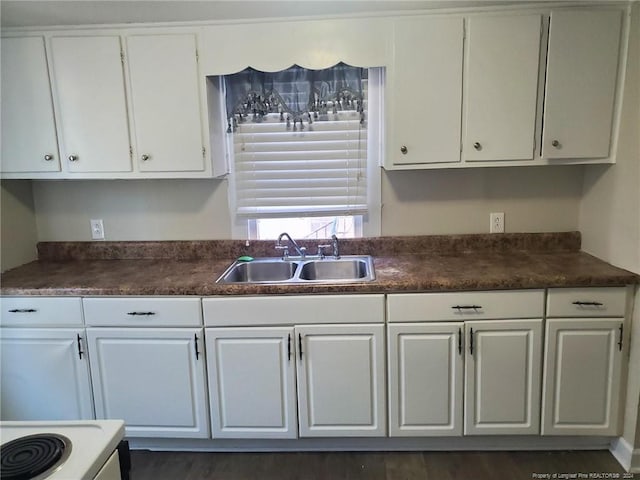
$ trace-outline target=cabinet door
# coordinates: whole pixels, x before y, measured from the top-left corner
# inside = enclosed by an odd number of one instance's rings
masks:
[[[548,319],[546,327],[546,341],[542,420],[542,433],[552,435],[618,435],[618,413],[620,378],[622,355],[621,329],[623,324],[623,318],[611,319]]]
[[[84,329],[19,329],[3,328],[1,332],[0,345],[0,377],[1,419],[18,421],[29,420],[38,421],[61,420],[86,420],[94,418],[89,372],[89,366],[85,350]]]
[[[120,40],[119,36],[52,37],[51,42],[54,80],[60,124],[61,151],[70,172],[126,172],[131,170],[130,147]]]
[[[295,329],[298,345],[298,367],[297,371],[300,437],[373,436],[384,436],[386,417],[384,370],[384,328],[382,324],[370,324],[358,325],[299,326]]]
[[[460,162],[463,34],[463,21],[462,17],[438,18],[417,18],[396,19],[393,24],[393,62],[387,76],[389,100],[386,104],[389,111],[386,124],[389,134],[388,148],[389,168],[398,165],[456,162]]]
[[[91,370],[96,408],[96,417],[100,419],[125,419],[127,436],[144,437],[207,438],[209,433],[206,404],[205,361],[203,354],[202,329],[171,328],[88,328],[87,332],[91,359]]]
[[[60,166],[51,92],[43,37],[16,37],[14,38],[2,38],[1,47],[1,70],[1,168],[2,172],[39,172],[60,171]]]
[[[297,438],[297,426],[295,384],[294,328],[266,327],[262,328],[206,328],[207,363],[210,392],[210,406],[213,438]]]
[[[143,35],[126,37],[130,79],[132,108],[139,169],[144,172],[171,171],[203,171],[204,164],[198,69],[195,35]]]
[[[498,320],[496,321],[472,321],[465,324],[467,343],[465,371],[465,434],[538,434],[540,430],[540,376],[542,325],[542,320]]]
[[[389,398],[389,436],[431,436],[462,435],[463,387],[463,358],[462,337],[463,323],[459,322],[415,324],[388,324]]]
[[[601,158],[609,156],[610,141],[618,67],[621,20],[621,10],[606,10],[572,11],[552,11],[551,16],[547,65],[542,156],[548,158]]]
[[[533,160],[541,29],[541,15],[510,15],[506,16],[475,16],[468,19],[468,39],[466,47],[465,104],[465,127],[463,151],[463,159],[470,161],[493,160]]]

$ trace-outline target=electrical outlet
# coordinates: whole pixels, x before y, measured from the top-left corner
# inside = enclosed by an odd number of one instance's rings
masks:
[[[504,212],[494,212],[490,214],[490,233],[504,233],[505,229],[504,220]]]
[[[91,231],[91,235],[93,240],[104,240],[105,238],[103,220],[101,219],[91,219],[90,222]]]

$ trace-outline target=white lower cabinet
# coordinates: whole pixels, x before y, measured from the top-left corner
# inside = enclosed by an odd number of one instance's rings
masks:
[[[510,434],[540,434],[540,390],[542,347],[542,318],[534,320],[503,320],[466,322],[465,327],[467,342],[467,349],[465,369],[465,435]]]
[[[89,420],[94,418],[94,412],[81,301],[78,297],[56,297],[34,296],[30,297],[1,297],[0,302],[0,419],[7,421]]]
[[[442,436],[447,435],[540,434],[540,391],[544,297],[544,290],[523,290],[511,292],[475,292],[416,294],[392,294],[387,297],[389,388],[389,431],[391,436]]]
[[[299,326],[295,329],[298,341],[298,367],[297,371],[298,387],[300,437],[369,436],[384,436],[386,432],[385,420],[386,416],[384,369],[384,325],[321,325]]]
[[[343,325],[310,325],[291,327],[206,328],[212,427],[213,438],[294,438],[299,437],[382,436],[386,434],[386,415],[384,361],[384,324],[347,324]]]
[[[209,432],[206,398],[205,361],[202,328],[87,328],[91,361],[91,367],[97,419],[124,419],[126,426],[126,435],[132,437],[208,438]]]
[[[0,335],[0,383],[1,419],[7,421],[85,420],[94,418],[89,371],[83,328],[2,328]]]
[[[548,319],[546,327],[546,345],[542,433],[549,435],[616,435],[618,431],[618,412],[622,350],[623,318],[577,318],[575,319]]]
[[[407,323],[389,324],[388,329],[389,436],[462,436],[463,400],[463,357],[462,339],[464,326],[462,322]]]
[[[624,331],[625,323],[626,291],[624,287],[554,288],[548,290],[544,370],[542,404],[542,435],[616,435],[621,434],[619,412],[622,362],[625,355],[625,340]]]
[[[238,328],[206,328],[206,340],[208,375],[211,399],[210,408],[213,438],[297,438],[297,427],[295,374],[294,331],[293,327],[264,327],[258,328],[242,327]]]
[[[212,430],[214,438],[269,438],[386,436],[385,360],[383,295],[327,295],[321,296],[218,297],[202,300],[205,322]],[[307,324],[324,318],[331,319],[331,324]]]

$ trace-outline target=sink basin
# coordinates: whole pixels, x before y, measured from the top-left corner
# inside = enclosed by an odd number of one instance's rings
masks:
[[[312,281],[333,280],[358,280],[365,279],[372,269],[365,259],[344,259],[330,260],[324,259],[322,260],[310,261],[303,264],[298,277],[302,280]]]
[[[280,258],[259,258],[249,262],[235,261],[220,277],[216,283],[241,283],[246,284],[267,283],[290,284],[363,282],[375,280],[372,256],[344,256],[337,259],[330,257],[321,258],[317,257],[309,257],[292,260],[284,260]]]
[[[270,259],[256,259],[250,262],[235,262],[220,278],[217,282],[226,283],[265,283],[280,282],[290,280],[294,275],[298,266],[296,262]]]

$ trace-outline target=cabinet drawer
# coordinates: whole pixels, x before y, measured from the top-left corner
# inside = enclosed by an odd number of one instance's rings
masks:
[[[0,301],[1,307],[0,322],[1,326],[33,327],[42,326],[83,326],[82,308],[81,299],[77,297],[28,297],[2,297]]]
[[[544,290],[521,290],[519,291],[463,292],[455,293],[411,294],[392,294],[387,297],[388,322],[448,321],[455,321],[481,319],[496,319],[539,318],[543,317],[544,299]]]
[[[553,288],[548,290],[547,305],[547,317],[622,317],[625,313],[626,287],[604,287],[600,288],[592,287],[590,288]]]
[[[164,298],[133,297],[129,298],[83,298],[83,304],[85,317],[87,326],[198,326],[202,325],[202,318],[200,298]]]
[[[203,299],[203,308],[205,325],[210,326],[271,325],[285,325],[347,323],[384,323],[384,295],[374,295],[345,295],[285,296],[253,297],[220,297]]]

